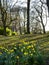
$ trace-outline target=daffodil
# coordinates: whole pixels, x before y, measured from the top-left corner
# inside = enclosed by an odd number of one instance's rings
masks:
[[[34,47],[32,50],[34,51]]]
[[[0,52],[0,56],[2,53],[3,52]]]
[[[25,47],[22,48],[25,49]]]
[[[29,43],[26,42],[23,42],[25,45]]]
[[[21,52],[23,52],[23,49],[21,49]]]
[[[31,47],[33,48],[33,44]]]
[[[20,47],[22,44],[19,44]]]
[[[34,54],[29,54],[32,56]]]
[[[28,52],[24,52],[24,55],[28,55]]]
[[[31,48],[31,46],[28,46],[27,49]]]
[[[13,48],[11,51],[10,49],[10,53],[14,52]]]
[[[14,49],[17,49],[15,46]]]
[[[19,59],[19,56],[16,56],[17,59]]]

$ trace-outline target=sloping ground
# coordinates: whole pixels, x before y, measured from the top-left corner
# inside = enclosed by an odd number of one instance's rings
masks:
[[[48,49],[49,51],[49,34],[45,34],[47,35],[27,35],[15,36],[6,37],[4,36],[0,36],[0,46],[6,46],[4,47],[12,46],[19,42],[19,43],[23,41],[33,43],[34,41],[41,53],[42,52],[43,54],[47,53]],[[47,52],[44,52],[45,51]],[[48,53],[48,55],[49,55],[49,54]]]
[[[7,46],[11,44],[12,45],[16,43],[17,42],[23,41],[24,40],[26,42],[30,42],[36,40],[34,41],[39,40],[45,38],[47,38],[49,35],[49,34],[45,35],[38,35],[40,34],[36,35],[38,34],[35,35],[31,34],[33,35],[27,34],[29,35],[25,35],[15,36],[4,37],[6,36],[0,36],[0,46],[3,45],[3,46],[6,45],[7,45]]]
[[[49,65],[49,34],[43,35],[35,35],[31,34],[33,35],[26,35],[14,36],[7,37],[3,36],[0,36],[0,46],[2,46],[7,48],[11,47],[10,48],[17,43],[21,43],[23,41],[28,42],[34,44],[32,43],[36,44],[37,47],[39,52],[42,53],[43,56],[46,63],[46,65]]]

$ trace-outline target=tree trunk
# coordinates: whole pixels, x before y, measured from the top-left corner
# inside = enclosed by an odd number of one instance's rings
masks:
[[[48,14],[49,12],[49,0],[45,0],[48,2],[46,3],[48,8]]]
[[[24,12],[24,35],[25,33],[25,10]]]
[[[0,9],[1,7],[1,0],[0,1]]]
[[[25,33],[25,20],[24,22],[24,35]]]
[[[5,9],[3,8],[2,7],[1,0],[0,0],[0,4],[1,16],[2,16],[1,19],[2,17],[3,29],[4,29],[3,34],[4,35],[6,36],[6,22],[7,14]],[[3,3],[4,3],[4,2],[3,1]]]
[[[20,34],[22,34],[21,29],[20,20],[19,22],[19,30]]]
[[[41,17],[41,22],[43,29],[43,30],[44,35],[46,33],[45,29],[45,25],[44,25],[42,17],[43,9],[42,10],[43,3],[41,6],[41,14],[40,19]]]
[[[4,15],[6,15],[2,12],[3,13],[2,16],[3,28],[4,30],[3,35],[7,36],[6,35],[6,17],[4,20]]]
[[[43,29],[43,33],[45,34],[46,33],[44,24],[41,16],[41,22]]]
[[[46,33],[44,24],[42,24],[43,28],[43,33],[45,34]]]
[[[29,28],[30,22],[29,23],[30,20],[29,14],[30,10],[30,0],[28,0],[27,5],[27,33],[30,34],[30,26]]]

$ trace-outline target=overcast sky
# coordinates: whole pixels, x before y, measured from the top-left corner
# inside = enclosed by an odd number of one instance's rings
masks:
[[[25,7],[23,6],[27,7],[27,4],[26,3],[22,4],[23,3],[20,4],[20,2],[20,1],[23,2],[27,2],[27,0],[23,0],[18,0],[19,2],[19,3],[15,4],[17,5],[22,5],[21,6]],[[46,20],[48,21],[46,27],[45,27],[47,32],[48,29],[49,31],[49,18]],[[13,5],[17,0],[11,0],[9,1],[13,1],[12,4]],[[35,0],[31,0],[33,1]],[[36,0],[36,1],[37,1],[38,0]],[[45,1],[46,1],[47,0],[45,0]],[[45,19],[44,18],[44,20],[45,20]]]

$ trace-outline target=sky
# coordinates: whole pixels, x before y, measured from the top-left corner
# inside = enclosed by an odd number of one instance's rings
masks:
[[[49,16],[47,19],[47,24],[45,28],[47,32],[48,30],[49,32]],[[21,4],[21,6],[26,7],[28,5],[25,3],[22,5],[22,3]],[[18,0],[20,2],[21,1],[22,2],[26,2],[28,1],[26,0]],[[15,0],[13,0],[13,4],[17,1]],[[16,4],[19,5],[20,3],[18,3]],[[45,18],[44,21],[45,23]],[[33,0],[33,1],[34,1],[35,0]]]
[[[16,5],[20,5],[24,7],[27,7],[27,4],[24,2],[27,2],[27,0],[18,0],[18,2]],[[17,1],[17,0],[13,0],[13,4]],[[23,3],[23,4],[22,5],[22,3]]]

